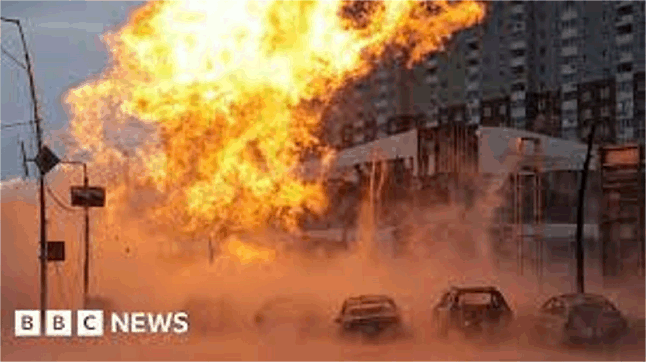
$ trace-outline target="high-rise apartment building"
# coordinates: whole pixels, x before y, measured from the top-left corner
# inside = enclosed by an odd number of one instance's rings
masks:
[[[430,124],[455,122],[521,128],[573,140],[586,138],[591,122],[598,122],[597,134],[610,142],[644,141],[644,74],[645,52],[644,27],[645,22],[644,1],[497,1],[489,3],[488,15],[483,23],[455,34],[445,49],[431,55],[410,72],[394,63],[382,66],[353,90],[363,102],[362,106],[350,105],[350,109],[361,108],[360,120],[346,113],[341,121],[345,133],[376,136],[357,136],[351,144],[361,143],[383,136],[387,119],[398,114],[426,113]],[[371,121],[377,125],[366,127]]]

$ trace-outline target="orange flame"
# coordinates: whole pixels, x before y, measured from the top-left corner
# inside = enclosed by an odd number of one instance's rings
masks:
[[[250,229],[275,222],[289,228],[296,228],[298,217],[307,209],[318,213],[327,206],[321,184],[305,182],[295,172],[305,149],[314,150],[325,156],[330,153],[315,135],[323,111],[334,92],[356,77],[367,74],[389,47],[405,50],[409,66],[442,45],[443,40],[456,31],[479,22],[484,17],[484,4],[470,1],[419,3],[408,1],[370,2],[323,1],[186,1],[172,2],[152,1],[135,11],[125,25],[105,38],[114,62],[97,79],[69,91],[65,99],[70,108],[72,132],[82,149],[93,152],[96,163],[104,165],[127,154],[143,162],[140,168],[130,165],[137,175],[135,182],[153,186],[165,198],[153,215],[189,231],[204,230],[218,223],[241,229]],[[134,126],[154,129],[133,142],[134,150],[123,138],[123,134],[135,135]]]
[[[231,255],[237,258],[242,265],[254,262],[270,262],[275,260],[276,252],[272,250],[252,246],[244,243],[234,237],[227,241],[224,249]]]

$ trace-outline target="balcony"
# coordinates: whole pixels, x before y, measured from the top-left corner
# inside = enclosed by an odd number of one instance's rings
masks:
[[[480,65],[479,64],[477,65],[472,65],[468,67],[467,68],[467,74],[470,75],[474,75],[479,73],[480,69]]]
[[[617,63],[622,63],[631,62],[634,60],[633,53],[631,52],[623,52],[619,55],[619,59]]]
[[[627,15],[619,16],[616,18],[615,25],[616,26],[620,26],[625,25],[631,23],[633,23],[633,15],[631,14]]]
[[[378,109],[384,109],[388,107],[388,100],[386,99],[381,99],[381,100],[375,103],[374,102],[374,106]]]
[[[434,56],[427,60],[426,65],[429,68],[433,68],[437,66],[438,65],[438,61],[436,57]]]
[[[616,95],[616,101],[621,101],[626,100],[633,99],[633,94],[632,90],[630,91],[626,91],[618,92]]]
[[[624,73],[617,73],[615,78],[617,83],[620,83],[632,80],[633,78],[633,73],[631,72],[626,72]]]
[[[577,100],[575,99],[571,100],[562,102],[562,104],[561,109],[564,111],[572,110],[576,110],[577,108]]]
[[[525,40],[520,40],[510,43],[509,48],[509,49],[513,50],[520,49],[524,49],[528,46],[527,45]]]
[[[510,59],[510,67],[514,67],[524,65],[526,64],[526,58],[523,56],[519,57]]]
[[[576,46],[569,46],[561,48],[561,56],[568,57],[566,56],[570,56],[577,55],[578,51],[578,47]]]
[[[616,36],[616,43],[617,45],[621,45],[626,44],[632,42],[633,38],[633,34],[631,33],[627,34],[619,35]]]
[[[439,80],[438,75],[428,75],[426,78],[427,85],[428,84],[435,84],[439,83]]]
[[[577,84],[575,83],[564,83],[566,84],[562,84],[561,89],[562,93],[567,93],[572,92],[577,90]]]
[[[478,59],[480,56],[480,51],[478,50],[473,50],[473,49],[469,51],[466,56],[467,59]]]
[[[578,29],[576,28],[566,28],[562,30],[561,35],[561,39],[566,39],[573,38],[578,36]]]
[[[516,91],[511,93],[511,97],[510,98],[512,102],[519,101],[524,101],[526,98],[526,92],[522,91]]]
[[[561,15],[561,19],[562,21],[566,21],[577,18],[578,16],[578,14],[576,10],[575,9],[571,9],[571,10],[564,11]]]
[[[561,74],[563,75],[567,75],[576,73],[576,68],[571,65],[567,64],[563,64],[565,65],[561,65]]]
[[[631,1],[615,1],[614,4],[616,9],[626,6],[633,6],[631,5],[635,2]]]
[[[517,108],[512,108],[511,111],[511,117],[514,119],[522,118],[526,116],[526,111],[525,107],[519,107]]]
[[[466,86],[467,91],[471,91],[479,89],[480,85],[480,83],[476,81],[477,82],[471,82],[467,83],[467,88]]]
[[[524,4],[520,3],[522,4],[517,4],[511,7],[511,13],[514,14],[521,14],[525,12],[525,9]]]

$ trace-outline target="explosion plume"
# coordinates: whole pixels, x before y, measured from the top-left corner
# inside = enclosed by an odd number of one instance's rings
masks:
[[[303,181],[295,171],[307,151],[325,157],[331,152],[317,135],[321,115],[336,91],[358,77],[367,74],[388,49],[404,50],[409,67],[440,46],[452,33],[481,21],[485,11],[483,3],[468,1],[451,2],[439,1],[418,3],[409,1],[375,2],[318,1],[189,1],[173,2],[153,1],[137,9],[123,26],[104,36],[112,57],[112,63],[100,76],[69,91],[65,98],[71,117],[71,130],[79,149],[92,154],[94,163],[109,172],[121,173],[125,157],[135,177],[126,182],[151,188],[160,196],[150,214],[156,220],[181,227],[183,231],[192,233],[221,225],[240,230],[274,224],[293,229],[303,211],[322,212],[327,204],[322,184]],[[124,190],[124,178],[111,178],[112,201]],[[127,133],[133,139],[128,142],[122,136]]]

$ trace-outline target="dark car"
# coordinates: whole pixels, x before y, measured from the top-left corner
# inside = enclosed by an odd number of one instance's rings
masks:
[[[488,286],[486,287],[452,287],[442,295],[440,302],[433,308],[433,323],[438,336],[447,337],[452,330],[457,331],[468,337],[475,335],[489,337],[500,336],[502,331],[506,331],[513,319],[513,313],[501,292],[496,287]]]
[[[253,316],[253,323],[260,334],[264,337],[285,339],[288,335],[300,339],[322,335],[325,333],[325,325],[330,324],[325,321],[323,309],[315,296],[304,294],[295,294],[297,295],[277,296],[269,299],[263,303]]]
[[[362,296],[348,298],[343,304],[340,314],[336,319],[335,322],[341,325],[341,330],[343,334],[358,332],[367,336],[376,336],[386,331],[397,333],[401,331],[401,316],[398,308],[392,298],[384,295],[360,295]]]
[[[611,301],[600,295],[588,294],[565,294],[550,298],[540,308],[529,323],[531,327],[530,333],[531,338],[550,345],[575,344],[612,344],[619,341],[628,331],[628,321]]]

